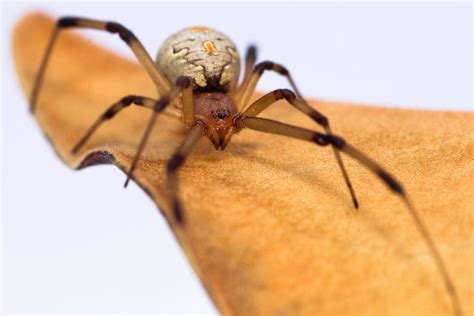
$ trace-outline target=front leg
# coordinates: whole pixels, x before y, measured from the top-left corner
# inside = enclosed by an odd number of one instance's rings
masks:
[[[185,220],[178,193],[178,180],[176,174],[177,169],[183,164],[186,158],[191,152],[199,140],[205,133],[205,128],[202,123],[196,122],[191,128],[180,145],[167,163],[166,170],[167,177],[166,178],[166,182],[172,202],[172,208],[174,220],[179,224],[183,225]]]
[[[296,96],[295,93],[287,89],[277,89],[263,96],[248,107],[241,115],[253,117],[257,115],[279,100],[284,99],[295,108],[309,117],[318,124],[324,128],[325,132],[330,136],[332,133],[327,117],[318,111]],[[346,185],[349,191],[355,208],[358,208],[358,202],[351,182],[342,160],[338,147],[331,143],[337,163],[341,171]]]
[[[291,87],[296,93],[299,98],[303,99],[291,75],[287,69],[283,66],[279,64],[269,61],[265,61],[259,63],[254,67],[252,72],[242,84],[242,85],[239,89],[240,94],[239,95],[240,99],[236,100],[238,104],[238,108],[241,110],[245,108],[256,89],[257,84],[264,72],[268,70],[273,71],[277,73],[286,77]]]
[[[63,17],[58,20],[51,36],[44,56],[41,63],[32,91],[30,101],[30,111],[34,112],[36,105],[38,96],[45,72],[55,43],[60,30],[73,27],[93,29],[105,31],[112,33],[117,33],[124,42],[128,45],[135,55],[137,59],[145,69],[155,84],[160,94],[164,95],[172,86],[159,70],[146,50],[136,36],[128,29],[119,23],[102,21],[78,17]]]
[[[231,92],[231,97],[235,100],[240,100],[243,90],[247,85],[253,71],[257,58],[257,49],[255,45],[251,45],[247,47],[245,58],[245,66],[244,75],[241,84],[240,84],[235,91]]]
[[[132,176],[134,170],[139,160],[141,154],[145,147],[146,143],[153,128],[158,114],[162,112],[172,101],[182,93],[184,97],[184,95],[188,95],[192,92],[192,88],[190,84],[190,79],[186,77],[182,76],[177,78],[176,82],[173,88],[156,102],[153,107],[153,112],[148,122],[141,140],[138,146],[138,148],[130,167],[127,176],[124,186],[127,187],[128,183]],[[192,98],[187,100],[188,106],[193,109],[188,111],[194,112],[194,104],[188,102],[192,102]],[[185,114],[186,117],[186,111]]]
[[[148,108],[153,110],[157,100],[142,96],[130,95],[124,97],[112,105],[105,111],[102,114],[91,126],[80,140],[72,150],[72,153],[77,153],[80,149],[92,135],[102,123],[113,118],[117,114],[124,109],[132,104]]]
[[[238,90],[236,94],[237,101],[238,109],[243,110],[247,105],[251,96],[255,91],[258,82],[264,71],[269,70],[277,73],[286,77],[295,93],[288,90],[277,90],[263,97],[248,108],[245,112],[250,111],[254,111],[256,107],[264,109],[270,104],[283,97],[291,104],[300,111],[312,118],[315,122],[323,127],[328,135],[333,133],[326,116],[311,107],[304,100],[288,70],[283,66],[270,61],[265,61],[256,65],[251,73],[244,81],[242,85]],[[332,144],[335,157],[343,176],[346,185],[349,191],[355,208],[358,208],[358,201],[348,174],[338,149]]]

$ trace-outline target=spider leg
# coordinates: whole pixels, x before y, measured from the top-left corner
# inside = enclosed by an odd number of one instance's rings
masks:
[[[36,106],[38,94],[40,89],[50,56],[59,33],[61,29],[73,27],[95,29],[105,31],[112,33],[117,33],[120,37],[131,49],[140,63],[146,70],[156,86],[161,96],[170,89],[171,85],[168,81],[158,69],[150,56],[136,36],[130,30],[118,23],[114,22],[109,22],[77,17],[63,17],[58,20],[51,36],[40,66],[32,91],[30,102],[30,109],[33,114]]]
[[[167,164],[166,170],[167,174],[166,181],[172,201],[172,205],[173,215],[176,222],[181,225],[184,224],[184,220],[185,220],[182,207],[178,195],[178,180],[176,174],[177,169],[183,164],[186,158],[191,152],[205,132],[205,128],[202,123],[196,122],[191,128],[180,145],[176,150]]]
[[[414,221],[416,226],[423,238],[434,260],[441,275],[452,304],[455,315],[462,315],[461,305],[455,288],[446,266],[424,222],[419,214],[413,206],[400,183],[390,174],[386,171],[376,162],[361,152],[357,149],[346,143],[344,139],[336,135],[330,134],[324,134],[272,120],[261,118],[243,116],[235,121],[239,128],[247,127],[251,129],[267,133],[276,134],[312,142],[320,146],[332,145],[359,162],[376,174],[393,192],[401,197]]]
[[[238,101],[241,97],[242,92],[242,88],[247,86],[247,83],[250,78],[254,66],[257,58],[257,50],[256,46],[252,45],[250,45],[247,49],[245,57],[245,69],[243,78],[242,82],[240,86],[232,95],[233,99]]]
[[[138,148],[133,160],[130,168],[127,174],[127,177],[124,186],[127,187],[127,186],[144,148],[151,132],[153,128],[158,114],[164,110],[168,106],[170,102],[180,94],[186,95],[192,89],[189,78],[181,76],[177,78],[175,85],[169,92],[165,94],[154,104],[153,108],[153,112],[148,122],[141,140],[138,146]],[[191,107],[195,106],[192,102]]]
[[[318,124],[324,128],[327,134],[332,134],[332,132],[327,117],[315,109],[299,98],[296,97],[295,93],[287,89],[278,89],[266,94],[249,106],[242,114],[246,116],[256,116],[278,100],[285,99],[288,103],[301,112],[309,117]],[[338,164],[346,184],[348,188],[355,208],[358,208],[358,202],[353,187],[343,163],[342,158],[336,146],[332,145],[333,150]]]
[[[77,153],[79,150],[91,136],[101,124],[108,120],[113,118],[116,114],[130,105],[133,104],[151,109],[154,109],[157,100],[142,96],[129,95],[124,97],[117,102],[113,104],[105,111],[102,114],[87,131],[77,144],[76,144],[72,150],[72,153]]]
[[[298,89],[291,75],[287,69],[283,66],[279,64],[269,61],[264,61],[255,65],[251,73],[245,81],[244,81],[239,89],[241,92],[240,99],[236,99],[238,104],[238,108],[242,110],[248,103],[251,97],[255,91],[258,82],[263,74],[265,70],[270,70],[275,72],[286,77],[291,87],[299,98],[303,99],[301,94]]]
[[[186,126],[191,127],[195,122],[195,113],[194,98],[193,91],[191,86],[189,86],[182,90],[182,94],[181,98],[183,106],[182,113],[183,111],[183,118],[186,125]]]

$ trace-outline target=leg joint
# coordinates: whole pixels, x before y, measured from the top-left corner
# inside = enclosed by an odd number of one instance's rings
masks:
[[[178,153],[175,153],[169,161],[168,161],[166,169],[168,173],[173,173],[184,161],[185,157],[182,155]]]
[[[167,96],[163,96],[155,103],[154,110],[159,112],[163,110],[167,105],[170,101],[169,97]]]
[[[114,22],[107,22],[105,27],[108,32],[113,33],[118,33],[121,39],[125,41],[129,45],[132,41],[137,40],[135,35],[132,32],[122,25],[118,23]]]
[[[320,133],[315,132],[313,136],[313,137],[312,141],[321,146],[325,146],[329,144],[329,142],[327,138],[325,137],[328,136]]]
[[[111,118],[116,114],[122,109],[129,106],[129,105],[133,103],[135,104],[142,105],[143,103],[143,98],[139,96],[131,95],[123,97],[123,98],[118,102],[105,111],[102,115],[102,119],[106,120]]]
[[[327,127],[329,124],[327,117],[326,117],[317,111],[315,110],[314,110],[310,112],[310,117],[314,120],[319,124],[324,127]]]
[[[275,96],[276,100],[279,100],[285,98],[288,102],[292,103],[296,98],[296,97],[295,93],[288,89],[279,89],[275,90]]]
[[[120,102],[124,105],[122,106],[127,106],[133,103],[135,104],[142,105],[143,105],[143,98],[139,96],[134,95],[130,95],[122,98]]]
[[[315,133],[312,140],[319,145],[324,146],[331,144],[337,148],[339,149],[343,149],[345,147],[346,143],[344,139],[340,137],[330,134],[324,134],[315,132]]]
[[[173,210],[173,215],[175,220],[179,225],[183,225],[184,223],[184,216],[182,208],[179,201],[177,200],[174,201]]]
[[[381,169],[377,171],[377,173],[390,188],[392,190],[396,193],[397,193],[403,196],[404,194],[404,190],[400,183],[396,180],[390,174],[385,171]]]
[[[125,106],[127,106],[120,102],[112,106],[108,109],[102,114],[102,119],[105,120],[111,119],[118,112]]]
[[[330,143],[339,149],[343,149],[345,146],[346,145],[346,141],[342,138],[338,136],[330,134],[326,134],[325,137],[329,143]]]
[[[287,69],[281,65],[273,63],[274,62],[269,61],[265,61],[256,65],[254,71],[260,75],[266,70],[272,70],[282,75],[283,75],[287,76],[289,73]]]
[[[190,80],[189,78],[184,76],[181,76],[176,79],[176,86],[180,87],[180,88],[184,89],[188,88],[190,84]]]
[[[257,56],[257,49],[255,45],[250,45],[247,50],[247,52],[246,59],[255,60]]]
[[[62,17],[64,18],[60,18],[57,23],[58,27],[66,28],[67,27],[73,27],[78,25],[79,23],[79,18],[71,17]]]

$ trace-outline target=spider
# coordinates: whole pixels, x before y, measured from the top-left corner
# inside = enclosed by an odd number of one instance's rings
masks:
[[[333,134],[327,117],[312,107],[304,100],[288,70],[282,65],[269,61],[257,63],[257,48],[252,45],[247,48],[245,59],[245,67],[242,82],[238,84],[240,73],[240,58],[235,45],[227,36],[215,30],[205,27],[193,27],[185,29],[169,37],[162,45],[154,62],[139,40],[129,29],[118,23],[78,17],[63,17],[58,19],[50,39],[34,84],[30,101],[32,114],[35,110],[39,93],[50,56],[60,30],[73,27],[95,29],[117,34],[127,44],[153,81],[160,96],[159,100],[144,96],[128,95],[111,105],[88,129],[72,150],[74,154],[83,146],[101,124],[132,104],[153,110],[127,175],[124,187],[129,183],[158,115],[166,109],[172,109],[188,128],[187,133],[166,165],[166,182],[171,200],[174,220],[182,228],[185,222],[184,211],[178,195],[178,181],[176,172],[201,138],[206,135],[217,150],[224,150],[233,135],[246,128],[262,132],[285,136],[311,142],[319,146],[331,146],[345,182],[351,196],[354,207],[358,209],[358,201],[341,157],[341,151],[362,164],[380,178],[393,193],[401,197],[423,238],[437,266],[451,300],[455,315],[462,315],[458,296],[445,264],[426,226],[408,198],[400,182],[376,162],[348,143],[340,136]],[[307,116],[324,129],[325,134],[257,116],[273,104],[282,99]],[[286,77],[292,89],[275,89],[249,105],[250,96],[255,92],[258,81],[265,71],[272,71]]]

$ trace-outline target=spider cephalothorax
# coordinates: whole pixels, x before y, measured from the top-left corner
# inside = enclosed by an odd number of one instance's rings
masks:
[[[242,82],[237,86],[240,70],[240,60],[236,47],[226,35],[205,27],[188,28],[173,35],[165,41],[159,52],[155,63],[135,35],[121,24],[76,17],[66,17],[58,20],[39,70],[37,79],[33,88],[31,98],[31,111],[35,110],[38,94],[50,55],[59,31],[64,28],[77,27],[96,29],[118,34],[123,41],[129,46],[156,86],[160,97],[156,100],[145,96],[129,95],[112,104],[95,122],[73,148],[73,152],[80,150],[82,146],[103,122],[114,117],[118,112],[132,104],[144,107],[153,111],[127,175],[126,186],[133,173],[159,112],[171,110],[189,129],[185,137],[169,161],[166,167],[168,187],[174,216],[173,222],[183,225],[185,220],[178,193],[176,171],[183,163],[201,137],[207,135],[217,149],[224,149],[235,132],[245,128],[305,140],[320,146],[331,146],[356,209],[358,203],[340,155],[342,152],[355,159],[374,173],[396,194],[403,199],[427,245],[439,269],[452,302],[455,313],[461,315],[460,303],[447,269],[427,229],[406,195],[400,183],[377,163],[350,145],[342,138],[333,134],[327,118],[304,101],[287,69],[281,65],[268,61],[256,64],[256,49],[252,46],[248,48],[245,60],[245,70]],[[284,99],[297,110],[308,116],[324,129],[323,133],[267,119],[256,117],[263,111],[280,99]],[[263,73],[268,70],[286,77],[293,91],[286,89],[279,89],[269,92],[253,103],[249,102],[259,80]]]
[[[223,93],[217,92],[199,92],[194,94],[195,108],[195,114],[196,120],[204,123],[206,127],[206,134],[214,145],[216,149],[224,149],[231,137],[237,130],[234,124],[235,117],[237,116],[238,110],[234,102],[230,97]]]

